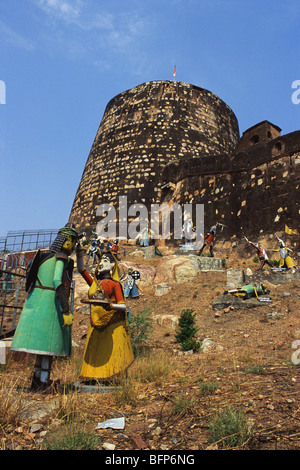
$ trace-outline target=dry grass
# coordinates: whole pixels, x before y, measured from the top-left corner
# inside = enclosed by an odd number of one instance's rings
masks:
[[[9,376],[0,382],[0,427],[1,433],[5,434],[5,430],[10,426],[18,426],[19,422],[19,415],[23,405],[24,401],[23,394],[21,390],[17,391],[21,386],[21,379],[11,379]]]
[[[96,431],[96,435],[100,438],[98,445],[102,449],[101,439],[115,444],[117,450],[137,449],[136,435],[144,441],[148,449],[158,450],[165,448],[173,450],[196,449],[205,449],[212,443],[219,448],[239,448],[255,450],[279,450],[300,449],[299,367],[291,364],[292,344],[299,319],[300,298],[299,293],[300,282],[281,286],[274,290],[273,305],[265,305],[258,309],[243,311],[233,310],[216,318],[210,304],[215,297],[212,286],[220,290],[225,273],[215,274],[201,273],[193,288],[200,294],[186,298],[186,286],[176,286],[172,293],[172,304],[168,296],[156,298],[145,291],[139,300],[131,304],[132,312],[143,311],[153,304],[153,316],[168,314],[179,316],[182,309],[189,306],[197,311],[198,340],[209,337],[224,348],[191,354],[184,354],[175,340],[173,327],[154,322],[154,330],[147,342],[147,354],[138,356],[123,378],[113,387],[113,391],[102,393],[84,393],[72,390],[60,391],[53,395],[30,393],[28,389],[33,368],[33,361],[22,364],[11,361],[0,373],[0,448],[4,449],[16,443],[24,450],[40,448],[43,437],[30,431],[31,421],[20,421],[20,409],[30,400],[43,406],[52,403],[57,405],[54,410],[38,422],[42,424],[48,440],[57,435],[69,434],[68,446],[81,446],[79,430],[84,430],[86,437],[95,435],[95,428],[98,423],[116,416],[124,416],[126,424],[123,432],[110,429]],[[74,340],[79,346],[70,360],[54,359],[51,378],[63,384],[69,384],[79,379],[88,316],[80,313],[75,319]],[[253,424],[250,442],[248,434],[242,442],[227,442],[228,435],[236,437],[237,433],[232,427],[232,423],[240,423],[239,416],[231,415],[227,421],[228,432],[211,437],[213,422],[215,431],[223,425],[213,419],[229,407],[236,412],[243,409],[248,422]],[[274,311],[281,313],[280,321],[265,315]],[[291,294],[289,308],[284,294],[287,290]],[[128,437],[119,438],[122,433]]]
[[[137,358],[132,368],[129,373],[133,379],[142,383],[149,383],[162,384],[164,380],[170,372],[171,367],[169,362],[166,357],[158,353],[148,354]]]
[[[33,365],[29,363],[20,368],[19,378],[12,377],[12,371],[16,364],[11,364],[6,371],[0,374],[0,449],[6,449],[8,445],[18,442],[21,448],[59,448],[59,445],[69,449],[79,448],[84,449],[86,445],[101,448],[102,436],[117,436],[110,429],[96,435],[101,440],[95,441],[95,427],[98,422],[111,418],[116,413],[128,416],[126,433],[141,434],[151,448],[160,448],[159,439],[151,434],[156,428],[148,428],[147,421],[154,416],[161,428],[166,443],[175,437],[179,440],[174,449],[187,448],[192,434],[200,446],[217,441],[219,448],[247,447],[251,443],[247,432],[249,421],[234,412],[225,416],[225,424],[221,419],[220,411],[230,410],[249,410],[249,405],[259,412],[260,401],[257,397],[256,387],[260,386],[262,377],[270,391],[274,384],[271,376],[266,374],[265,369],[256,363],[253,351],[240,356],[238,362],[234,354],[232,363],[222,368],[222,352],[212,352],[204,357],[199,354],[188,356],[175,356],[167,351],[156,350],[151,354],[138,357],[132,366],[109,393],[82,393],[75,390],[62,390],[54,395],[39,395],[29,392],[22,379],[26,374],[29,378]],[[51,415],[42,420],[48,435],[42,441],[33,437],[29,440],[31,422],[20,421],[20,413],[30,400],[40,404],[52,402],[57,404]],[[81,354],[71,360],[55,361],[53,368],[53,378],[69,383],[78,379],[77,365]],[[252,436],[256,439],[264,439],[276,431],[276,422],[270,427],[259,429],[254,427]],[[283,374],[289,373],[290,368],[281,366]],[[231,437],[242,436],[242,440],[230,441]],[[290,431],[297,434],[297,428],[293,425]],[[130,442],[127,448],[132,448]],[[288,425],[297,423],[292,421]]]

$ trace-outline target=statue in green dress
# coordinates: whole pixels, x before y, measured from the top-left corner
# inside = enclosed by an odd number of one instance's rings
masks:
[[[73,267],[74,263],[70,256],[74,249],[78,238],[78,233],[73,227],[65,226],[59,230],[58,234],[48,252],[42,254],[38,252],[28,273],[26,288],[29,292],[24,305],[13,339],[11,350],[36,354],[36,360],[31,387],[33,389],[45,389],[51,384],[50,379],[51,365],[53,356],[70,356],[72,348],[72,330],[73,316],[70,311],[69,304]]]

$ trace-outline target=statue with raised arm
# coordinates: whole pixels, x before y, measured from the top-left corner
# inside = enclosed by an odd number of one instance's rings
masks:
[[[132,348],[128,325],[127,314],[122,286],[119,280],[119,270],[117,260],[115,256],[111,251],[102,253],[93,278],[84,267],[82,248],[77,244],[77,269],[85,280],[89,286],[88,294],[88,298],[81,302],[90,304],[90,321],[84,353],[80,377],[85,380],[101,380],[106,381],[127,370],[134,360],[134,356]]]
[[[292,251],[283,241],[283,240],[276,236],[277,239],[279,244],[279,249],[274,249],[271,251],[275,252],[279,252],[280,254],[279,268],[289,270],[287,269],[293,268],[297,269],[297,267],[295,263],[290,254]]]
[[[249,241],[248,238],[244,237],[248,243],[256,249],[257,255],[261,263],[260,267],[256,270],[258,271],[262,270],[263,266],[266,264],[270,266],[272,268],[273,266],[269,260],[269,259],[265,250],[258,245],[258,243]]]

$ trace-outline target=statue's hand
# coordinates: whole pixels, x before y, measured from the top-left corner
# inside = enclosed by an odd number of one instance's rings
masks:
[[[67,326],[71,326],[73,323],[73,316],[70,312],[67,312],[63,313],[63,318],[64,322],[63,327]]]

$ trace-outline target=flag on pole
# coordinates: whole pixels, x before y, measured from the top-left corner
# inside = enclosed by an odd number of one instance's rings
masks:
[[[173,75],[173,76],[175,80],[176,72],[176,65],[174,66]]]
[[[290,229],[285,223],[285,233],[290,234],[298,235],[296,234],[298,234],[296,230],[294,230]]]

